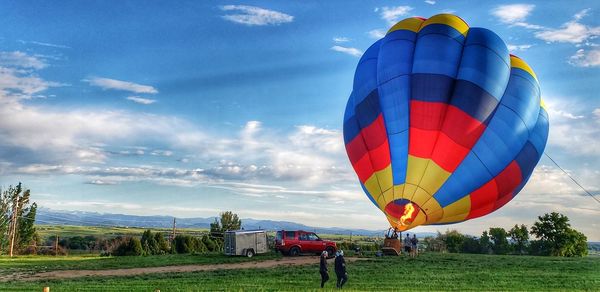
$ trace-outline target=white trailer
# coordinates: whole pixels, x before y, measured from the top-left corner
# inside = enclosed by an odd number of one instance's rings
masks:
[[[251,257],[257,254],[268,252],[267,235],[264,230],[234,230],[224,232],[224,253],[227,255],[241,255]]]

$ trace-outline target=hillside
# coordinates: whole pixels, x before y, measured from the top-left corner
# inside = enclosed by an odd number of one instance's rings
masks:
[[[109,226],[136,227],[147,228],[151,227],[158,228],[168,228],[172,227],[173,217],[167,216],[146,216],[119,214],[91,212],[77,211],[66,211],[54,210],[46,208],[39,208],[37,216],[36,223],[42,225],[67,225],[90,226]],[[252,229],[279,230],[304,230],[330,234],[378,236],[383,234],[383,230],[347,229],[349,228],[327,227],[315,227],[293,222],[285,221],[264,220],[249,218],[242,218],[242,227],[247,230]],[[217,217],[198,217],[196,218],[176,218],[178,228],[210,228],[210,223],[214,221]],[[419,238],[433,234],[431,233],[418,233]]]

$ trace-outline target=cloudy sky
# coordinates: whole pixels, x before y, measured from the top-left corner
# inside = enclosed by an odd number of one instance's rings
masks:
[[[600,1],[489,2],[473,6],[471,1],[426,1],[390,1],[322,2],[247,1],[241,2],[183,1],[174,6],[169,1],[65,1],[59,6],[47,1],[0,1],[0,185],[6,187],[21,181],[33,192],[33,199],[45,208],[149,215],[160,214],[187,217],[212,216],[229,209],[244,217],[295,221],[310,225],[386,229],[388,220],[367,200],[347,159],[341,134],[343,111],[351,89],[354,69],[362,52],[398,20],[414,15],[428,17],[445,11],[461,16],[469,25],[490,28],[504,39],[512,53],[524,58],[537,73],[550,114],[550,136],[546,152],[596,195],[600,190],[600,23]],[[578,188],[547,159],[543,157],[527,187],[503,209],[485,217],[450,226],[417,227],[416,232],[453,228],[476,235],[489,226],[509,227],[517,223],[531,224],[541,214],[557,210],[569,216],[574,226],[584,232],[590,240],[600,241],[600,205]]]

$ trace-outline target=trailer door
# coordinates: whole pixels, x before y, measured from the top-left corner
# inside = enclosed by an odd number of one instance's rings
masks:
[[[256,233],[256,253],[264,253],[268,251],[267,241],[266,237],[266,233],[262,232],[258,232],[260,233]]]

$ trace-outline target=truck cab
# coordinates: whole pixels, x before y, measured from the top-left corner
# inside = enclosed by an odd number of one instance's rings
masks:
[[[336,243],[332,241],[320,239],[314,232],[302,231],[304,230],[290,231],[282,230],[277,232],[275,238],[275,249],[285,255],[296,256],[305,253],[319,254],[323,251],[328,251],[329,256],[333,256],[337,249]]]

